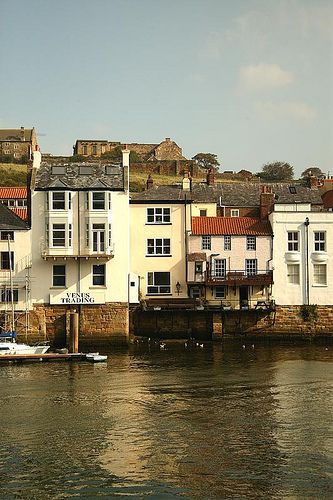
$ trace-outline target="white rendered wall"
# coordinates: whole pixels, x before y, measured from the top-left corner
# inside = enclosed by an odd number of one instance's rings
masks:
[[[278,305],[297,305],[306,304],[329,305],[333,303],[333,212],[293,212],[274,212],[269,216],[274,235],[273,258],[274,273],[273,297]],[[321,285],[315,284],[313,278],[313,265],[320,262],[327,265],[327,285]],[[324,231],[326,235],[326,252],[314,252],[314,231]],[[299,231],[299,252],[288,252],[287,231]],[[300,274],[300,284],[289,283],[287,273],[287,264],[299,264]],[[306,237],[307,231],[304,223],[307,217],[309,219],[308,232],[308,238]],[[307,268],[309,286],[307,291]],[[308,239],[308,252],[306,243]]]
[[[62,296],[65,292],[76,292],[99,293],[99,297],[103,297],[103,302],[127,302],[128,296],[128,250],[129,246],[128,239],[129,234],[128,199],[127,194],[120,192],[111,192],[111,211],[107,213],[98,213],[94,211],[87,213],[85,209],[84,192],[72,192],[72,210],[67,213],[58,213],[55,217],[60,221],[67,220],[72,222],[72,230],[73,250],[65,250],[69,256],[85,246],[85,227],[87,215],[91,216],[94,222],[111,222],[112,245],[114,250],[114,257],[107,261],[94,258],[73,260],[73,258],[49,260],[42,260],[42,251],[45,246],[45,220],[46,214],[45,192],[35,191],[32,195],[32,273],[34,277],[32,284],[32,298],[35,303],[49,303],[50,294]],[[102,264],[106,263],[106,287],[92,286],[92,264]],[[66,265],[66,288],[52,287],[52,271],[53,265]],[[55,252],[64,253],[64,249],[57,248]]]

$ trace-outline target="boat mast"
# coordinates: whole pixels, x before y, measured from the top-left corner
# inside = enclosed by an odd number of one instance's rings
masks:
[[[15,330],[15,320],[14,305],[13,288],[13,284],[12,263],[11,247],[10,242],[10,234],[7,235],[8,241],[8,245],[9,261],[10,281],[10,289],[11,309],[11,331],[14,332]]]

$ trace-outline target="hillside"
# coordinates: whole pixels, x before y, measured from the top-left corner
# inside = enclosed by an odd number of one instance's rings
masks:
[[[27,165],[0,163],[0,186],[25,186],[27,177]],[[148,177],[148,172],[132,171],[130,173],[130,191],[137,192],[144,190],[146,186],[146,182]],[[168,175],[153,173],[152,176],[155,184],[160,185],[180,183],[182,180],[182,176]],[[239,180],[233,179],[226,179],[224,175],[218,174],[216,176],[216,180],[226,180],[229,182],[239,182]],[[193,178],[193,182],[201,182],[205,180],[204,175],[201,177]]]
[[[22,164],[0,163],[0,186],[26,186],[27,174],[27,164]]]

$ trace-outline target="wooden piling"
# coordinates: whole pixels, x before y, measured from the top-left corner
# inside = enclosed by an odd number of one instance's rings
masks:
[[[72,353],[78,353],[79,343],[79,316],[78,312],[76,310],[72,311],[71,310],[70,321],[70,331],[69,352]]]

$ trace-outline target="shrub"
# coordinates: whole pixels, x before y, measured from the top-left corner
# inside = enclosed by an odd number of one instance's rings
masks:
[[[310,322],[317,320],[318,316],[317,304],[311,304],[309,305],[302,305],[300,308],[300,316],[302,317],[303,321]]]

